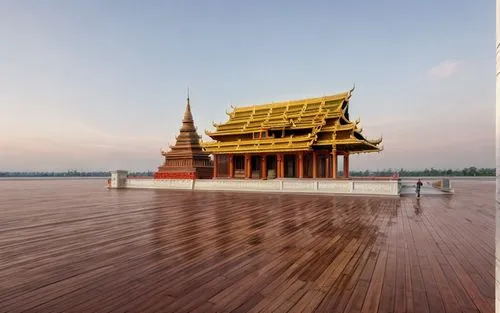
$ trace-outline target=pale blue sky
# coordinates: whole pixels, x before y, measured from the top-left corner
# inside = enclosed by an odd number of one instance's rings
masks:
[[[162,161],[160,150],[172,143],[178,131],[185,106],[186,90],[189,85],[194,118],[200,132],[211,127],[211,121],[221,122],[226,119],[225,110],[231,105],[247,105],[325,95],[350,89],[355,81],[356,87],[351,103],[351,118],[360,116],[366,137],[384,136],[384,151],[379,154],[365,154],[352,157],[351,168],[359,169],[447,167],[458,168],[468,166],[495,167],[495,79],[495,3],[490,1],[236,1],[11,1],[0,1],[0,170],[65,170],[69,168],[84,170],[108,170],[118,168],[137,170],[155,169]]]

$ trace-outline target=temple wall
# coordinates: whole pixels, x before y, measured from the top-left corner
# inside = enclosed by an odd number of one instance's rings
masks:
[[[147,189],[171,189],[192,190],[193,188],[193,181],[195,180],[189,179],[127,179],[126,188]]]
[[[211,167],[200,167],[196,168],[197,177],[203,179],[212,179],[213,177],[213,166],[209,166]]]

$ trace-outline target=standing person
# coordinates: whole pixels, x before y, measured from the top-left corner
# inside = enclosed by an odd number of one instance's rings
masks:
[[[420,198],[420,193],[421,187],[423,184],[420,179],[421,178],[419,178],[416,184],[416,189],[417,197]]]

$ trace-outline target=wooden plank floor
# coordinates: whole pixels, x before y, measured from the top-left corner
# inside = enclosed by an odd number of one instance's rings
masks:
[[[314,196],[138,190],[106,190],[101,180],[0,181],[0,312],[432,312],[494,312],[494,236],[495,232],[494,181],[453,182],[457,194],[451,197],[399,198]]]

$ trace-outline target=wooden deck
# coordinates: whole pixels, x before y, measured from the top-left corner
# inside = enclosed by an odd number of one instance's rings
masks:
[[[450,197],[403,198],[270,195],[156,190],[106,190],[101,180],[56,181],[0,181],[0,312],[340,312],[494,312],[495,182],[454,182],[455,195]]]

